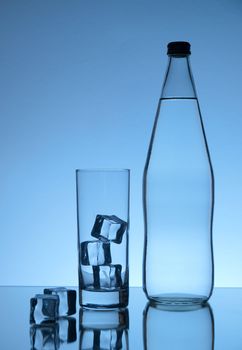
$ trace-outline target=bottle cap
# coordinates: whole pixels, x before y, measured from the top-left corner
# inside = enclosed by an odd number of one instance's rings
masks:
[[[172,42],[168,43],[167,48],[167,54],[171,56],[179,56],[181,57],[186,56],[191,54],[190,48],[191,46],[189,42],[181,41],[175,41],[177,42]]]

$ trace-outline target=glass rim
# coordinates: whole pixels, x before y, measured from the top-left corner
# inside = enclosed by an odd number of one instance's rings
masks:
[[[80,168],[75,170],[77,174],[78,173],[90,172],[92,173],[107,172],[111,173],[112,172],[126,172],[130,173],[130,169],[126,168]]]

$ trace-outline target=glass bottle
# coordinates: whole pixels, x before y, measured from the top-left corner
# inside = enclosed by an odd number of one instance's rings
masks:
[[[207,301],[212,294],[214,277],[212,236],[212,230],[214,199],[214,176],[199,105],[189,62],[190,46],[189,42],[170,42],[168,48],[169,62],[156,115],[143,176],[143,198],[145,233],[143,271],[143,287],[148,299],[165,304],[201,304]]]

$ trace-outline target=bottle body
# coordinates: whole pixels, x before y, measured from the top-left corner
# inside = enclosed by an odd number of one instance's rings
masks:
[[[169,68],[158,107],[144,171],[143,184],[143,195],[145,230],[145,238],[143,272],[143,279],[144,291],[149,299],[163,303],[176,303],[180,304],[203,303],[210,297],[213,287],[214,272],[213,263],[212,230],[214,195],[214,178],[200,110],[189,68],[187,71],[191,89],[188,94],[188,87],[184,93],[180,84],[180,93],[168,93],[167,86],[169,79]],[[189,67],[188,57],[171,59],[186,60],[184,67]],[[173,74],[173,85],[176,80]]]

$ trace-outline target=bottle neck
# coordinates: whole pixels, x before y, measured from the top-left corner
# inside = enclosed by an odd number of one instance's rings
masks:
[[[189,60],[189,56],[170,56],[169,58],[167,71],[165,77],[161,95],[161,98],[196,98],[196,92],[194,82],[191,71]]]

